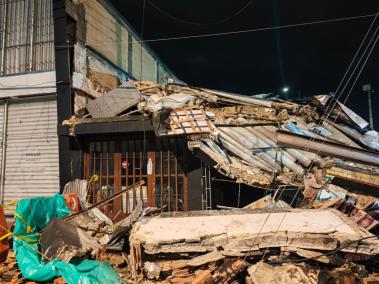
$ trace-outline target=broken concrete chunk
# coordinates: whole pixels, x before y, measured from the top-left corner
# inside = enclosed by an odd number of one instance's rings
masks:
[[[276,284],[318,284],[319,270],[304,264],[286,264],[275,266],[273,266],[263,262],[260,262],[248,268],[248,272],[253,284],[265,284],[269,283]]]
[[[137,89],[133,87],[121,87],[111,91],[96,99],[88,102],[87,109],[90,114],[93,118],[99,118],[112,117],[120,114],[128,109],[133,106],[135,106],[139,103],[141,99],[141,95]]]
[[[41,249],[46,256],[52,259],[57,258],[67,262],[71,260],[74,257],[79,257],[88,254],[96,254],[100,248],[100,245],[94,240],[83,230],[65,221],[55,218],[52,221],[41,234]]]
[[[153,262],[148,262],[148,261],[144,263],[144,270],[148,279],[154,279],[158,280],[160,275],[161,269],[161,267],[157,264]]]

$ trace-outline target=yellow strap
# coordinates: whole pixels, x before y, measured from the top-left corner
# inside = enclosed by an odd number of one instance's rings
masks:
[[[18,200],[15,200],[11,201],[11,202],[7,204],[1,205],[1,207],[5,208],[14,207],[16,204],[17,206]]]
[[[13,233],[13,237],[14,237],[26,242],[39,243],[40,240],[39,239],[35,240],[21,235],[14,235]]]
[[[8,233],[0,237],[0,241],[1,241],[7,238],[13,234],[10,232],[8,232]]]
[[[15,235],[5,227],[0,224],[0,228],[8,233],[0,237],[0,241],[12,235],[13,235],[13,237],[19,238],[21,240],[31,242],[38,243],[40,241],[39,238],[37,240],[33,239],[20,235]]]
[[[20,215],[16,212],[14,213],[15,217],[16,217],[21,221],[23,222],[26,227],[26,233],[29,234],[32,232],[32,229],[30,225],[23,219],[21,215]]]

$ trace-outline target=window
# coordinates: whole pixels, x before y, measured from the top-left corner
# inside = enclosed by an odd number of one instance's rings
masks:
[[[114,193],[132,187],[122,197],[115,199],[112,205],[112,212],[114,216],[120,212],[125,213],[130,213],[141,199],[145,207],[150,206],[162,207],[164,211],[180,211],[187,210],[187,177],[185,172],[184,159],[184,141],[176,139],[159,139],[152,136],[145,138],[136,136],[129,139],[121,140],[94,141],[89,143],[88,149],[84,155],[84,177],[87,179],[94,175],[98,175],[99,179],[91,194],[92,203],[98,201],[114,194]],[[142,186],[132,186],[142,180],[146,183]]]

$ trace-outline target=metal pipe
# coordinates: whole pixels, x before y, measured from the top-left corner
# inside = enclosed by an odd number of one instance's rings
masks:
[[[335,157],[350,161],[355,161],[375,165],[379,165],[379,154],[361,149],[322,140],[311,138],[304,137],[302,136],[285,131],[277,131],[277,143],[282,146],[294,147],[322,154],[323,155]]]
[[[31,0],[31,16],[32,14],[31,23],[30,40],[30,45],[29,62],[29,71],[32,71],[33,69],[33,53],[34,35],[35,15],[35,0]]]
[[[256,148],[254,143],[250,143],[247,145],[244,143],[248,143],[246,139],[243,139],[243,136],[229,128],[219,128],[221,137],[231,143],[231,147],[233,147],[240,151],[241,155],[237,153],[231,149],[228,149],[236,155],[254,165],[250,160],[256,160],[258,159],[262,161],[256,161],[263,165],[263,161],[264,163],[276,170],[269,172],[279,172],[281,169],[280,165],[277,164],[274,158],[273,158],[264,151],[256,152],[254,156],[250,148]],[[257,147],[261,147],[258,144]],[[223,145],[227,148],[228,146]],[[256,165],[259,167],[261,166]]]
[[[278,151],[274,147],[274,151],[267,151],[268,156],[269,155],[279,163],[279,161],[283,168],[283,166],[299,175],[303,175],[304,173],[304,168],[299,165],[295,162],[295,160],[290,157],[286,156],[289,154],[286,155],[285,151]],[[243,130],[249,132],[254,130],[250,126]],[[268,143],[267,145],[262,139],[260,143],[264,146],[269,147]]]
[[[330,140],[333,142],[335,142],[347,145],[352,147],[356,147],[361,148],[359,145],[352,140],[346,135],[332,125],[326,121],[323,121],[322,123],[324,128],[333,134],[330,136],[326,136],[325,138]]]
[[[298,160],[303,166],[307,167],[311,164],[312,160],[308,157],[299,151],[295,149],[287,149],[283,152],[286,153],[292,157],[296,160]],[[256,127],[254,127],[254,130],[261,134],[262,136],[267,138],[267,142],[270,142],[277,147],[277,146],[275,142],[275,134],[272,134],[264,128],[260,126]]]
[[[272,107],[272,102],[269,100],[259,99],[248,96],[236,94],[228,93],[221,91],[214,90],[202,88],[201,90],[217,95],[220,98],[224,98],[234,100],[238,102],[240,102],[259,106],[268,107]]]
[[[356,130],[340,124],[337,124],[333,122],[328,120],[328,123],[332,125],[344,134],[355,141],[356,142],[361,143],[360,140],[362,137],[363,139],[363,135]]]
[[[130,186],[125,189],[110,196],[92,205],[87,208],[77,212],[74,212],[73,214],[65,216],[62,220],[69,220],[73,218],[74,217],[89,211],[113,200],[123,194],[129,191],[138,186],[142,187],[145,183],[146,182],[142,180]]]
[[[2,2],[1,5],[4,5],[4,10],[3,14],[4,14],[3,22],[3,26],[2,43],[1,62],[0,71],[0,75],[4,75],[5,63],[5,49],[6,43],[5,45],[7,31],[7,27],[8,9],[8,3],[6,0],[3,4]]]
[[[225,140],[230,138],[229,137],[221,134],[220,139],[224,147],[241,159],[247,162],[251,165],[268,172],[279,172],[278,168],[274,168],[271,164],[267,164],[266,161],[262,160],[258,160],[259,158],[246,153],[234,145],[236,145],[236,143],[232,140]],[[233,141],[232,143],[229,141]]]
[[[369,118],[370,128],[373,129],[374,129],[373,117],[372,106],[371,90],[372,89],[368,90],[368,102],[369,114]]]
[[[1,200],[1,204],[4,204],[4,195],[5,175],[5,168],[6,154],[7,136],[7,132],[8,112],[8,100],[5,100],[4,105],[3,123],[2,142],[2,148],[1,165],[1,169],[0,186]]]

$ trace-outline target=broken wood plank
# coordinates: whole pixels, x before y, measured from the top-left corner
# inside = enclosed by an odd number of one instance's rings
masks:
[[[245,260],[241,259],[233,260],[235,259],[228,259],[218,268],[217,268],[212,277],[214,282],[215,283],[226,284],[231,283],[231,281],[235,279],[236,276],[248,266],[247,262]]]
[[[215,250],[215,251],[210,252],[203,255],[201,255],[192,259],[186,263],[190,266],[200,266],[205,264],[211,262],[217,261],[225,258],[225,257],[222,253],[222,251]]]

